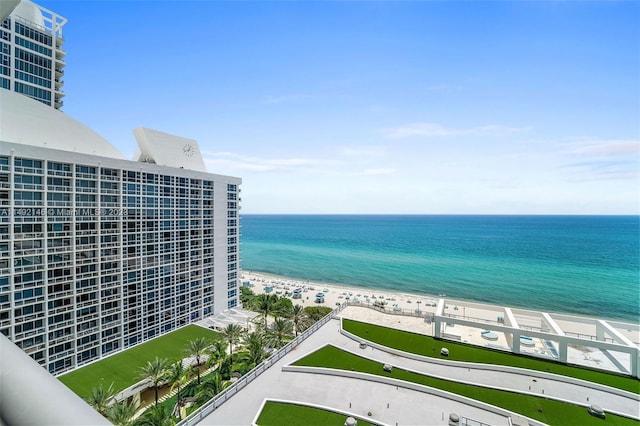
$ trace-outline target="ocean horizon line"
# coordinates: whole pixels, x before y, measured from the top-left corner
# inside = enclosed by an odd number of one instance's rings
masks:
[[[240,216],[331,216],[378,216],[397,217],[401,216],[424,217],[621,217],[640,218],[640,213],[636,214],[534,214],[491,213],[244,213]]]

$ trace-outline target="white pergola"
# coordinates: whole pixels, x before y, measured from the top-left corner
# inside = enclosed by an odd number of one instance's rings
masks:
[[[445,313],[446,299],[439,299],[435,314],[433,318],[434,326],[434,337],[446,339],[447,335],[444,330],[443,324],[450,325],[457,324],[464,326],[484,329],[504,333],[511,351],[517,354],[521,354],[521,336],[550,340],[558,343],[558,355],[557,360],[563,363],[567,363],[568,345],[580,345],[599,349],[603,351],[611,351],[629,354],[629,374],[640,379],[640,346],[632,341],[617,329],[622,325],[626,328],[630,327],[637,331],[639,325],[563,314],[553,314],[542,312],[523,311],[515,308],[503,307],[504,323],[492,322],[482,322],[459,315]],[[557,322],[588,325],[590,329],[595,329],[595,335],[571,335]],[[540,321],[540,330],[534,330],[530,327],[522,328],[518,320],[518,314],[535,315],[536,319]],[[479,304],[468,303],[469,306],[483,306]],[[457,305],[462,306],[458,300]]]
[[[198,322],[198,325],[208,328],[221,329],[230,324],[237,324],[245,326],[260,314],[257,313],[236,308],[231,308],[219,313],[216,315],[208,317]]]

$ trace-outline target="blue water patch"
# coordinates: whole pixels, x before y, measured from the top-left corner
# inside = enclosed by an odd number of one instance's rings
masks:
[[[557,312],[567,312],[636,322],[640,313],[640,251],[639,247],[640,221],[638,216],[459,216],[243,215],[242,220],[242,265],[244,269],[282,275],[297,279],[434,295],[445,294],[454,298]]]

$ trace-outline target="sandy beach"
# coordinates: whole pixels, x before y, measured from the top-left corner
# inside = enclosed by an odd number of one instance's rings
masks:
[[[269,293],[291,298],[294,304],[300,304],[304,306],[325,306],[333,308],[349,301],[361,302],[365,307],[350,306],[341,312],[342,317],[381,325],[427,335],[433,334],[431,325],[424,320],[427,313],[435,313],[439,299],[445,299],[445,314],[472,320],[478,323],[478,327],[468,327],[457,325],[446,329],[446,333],[453,339],[466,343],[509,351],[509,347],[504,333],[495,332],[491,339],[487,339],[482,333],[484,324],[498,324],[505,314],[505,306],[483,304],[450,299],[443,295],[423,295],[407,293],[297,280],[279,276],[249,271],[243,271],[241,278],[243,285],[249,285],[255,294]],[[569,363],[578,364],[621,372],[620,363],[627,364],[629,360],[627,354],[619,354],[614,357],[595,348],[569,347]],[[526,329],[540,330],[539,311],[512,308],[520,326]],[[551,353],[548,344],[540,339],[534,339],[522,348],[522,352],[537,356],[549,357]],[[562,324],[563,328],[587,336],[596,334],[590,325],[572,321]],[[640,333],[636,324],[628,324],[629,328],[617,329],[635,344],[640,343]],[[376,304],[384,306],[384,313],[366,307]],[[405,315],[389,315],[389,313],[403,314]],[[296,289],[298,294],[294,296]]]
[[[302,289],[302,298],[293,300],[294,302],[306,306],[325,306],[333,308],[347,301],[358,301],[373,304],[377,302],[383,304],[387,310],[405,310],[411,312],[435,312],[438,296],[425,296],[382,290],[370,289],[306,281],[300,281],[273,275],[248,271],[242,271],[242,282],[248,281],[253,285],[252,290],[257,294],[265,293],[270,287],[273,294],[293,298],[292,292],[297,289]],[[316,296],[320,292],[323,296],[323,302],[316,302]]]

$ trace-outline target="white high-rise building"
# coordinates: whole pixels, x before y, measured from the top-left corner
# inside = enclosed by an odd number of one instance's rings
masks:
[[[63,105],[64,92],[62,91],[64,70],[65,64],[64,59],[66,54],[62,47],[64,41],[62,31],[67,20],[59,15],[28,0],[2,0],[0,8],[12,9],[11,14],[2,20],[0,31],[0,87],[26,95],[56,109],[60,109]]]
[[[134,130],[139,150],[133,161],[125,159],[113,146],[88,128],[61,112],[13,91],[0,88],[0,331],[52,373],[64,372],[239,304],[239,205],[240,179],[208,173],[195,141],[143,128]]]

